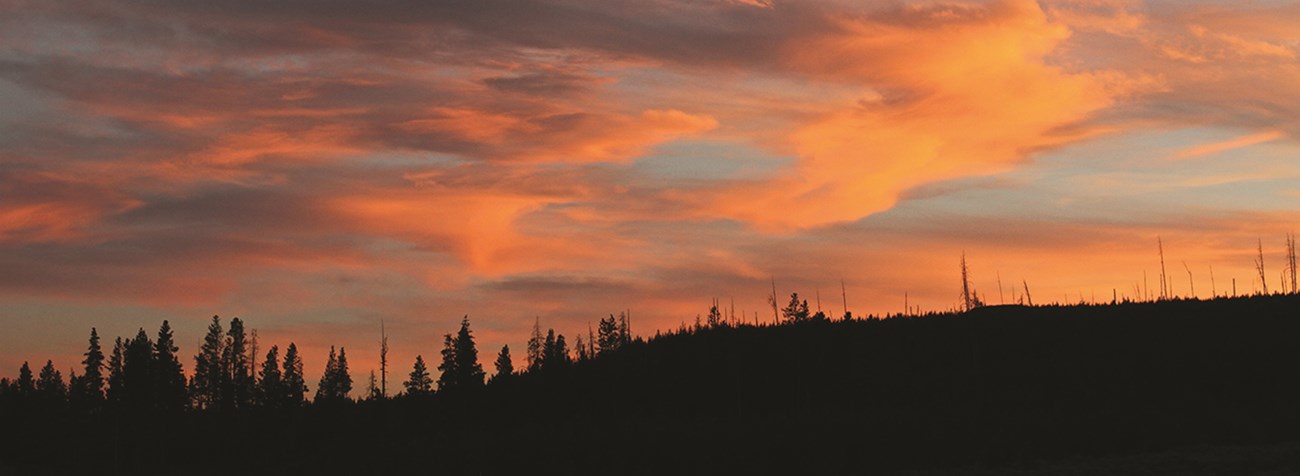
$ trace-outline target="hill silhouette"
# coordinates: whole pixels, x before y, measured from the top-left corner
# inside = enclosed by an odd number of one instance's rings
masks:
[[[466,385],[427,396],[362,401],[332,400],[295,408],[255,408],[212,411],[113,409],[88,414],[5,404],[0,415],[8,424],[0,445],[0,474],[55,474],[90,469],[103,474],[377,474],[560,474],[871,474],[900,472],[981,474],[987,468],[1023,468],[1045,461],[1168,462],[1139,459],[1144,454],[1179,454],[1197,448],[1267,448],[1267,466],[1300,468],[1295,442],[1300,435],[1300,295],[1277,295],[1242,298],[1064,306],[990,306],[963,313],[841,321],[813,319],[777,326],[715,326],[631,342],[592,359],[541,368],[479,386]],[[1239,468],[1242,458],[1222,457]]]

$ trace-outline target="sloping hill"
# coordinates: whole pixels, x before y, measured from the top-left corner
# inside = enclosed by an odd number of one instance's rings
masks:
[[[142,472],[321,474],[392,472],[400,474],[732,474],[870,474],[911,470],[980,472],[977,468],[1026,467],[1040,461],[1103,461],[1204,445],[1251,448],[1300,438],[1300,296],[1271,296],[1216,300],[1063,307],[988,307],[964,314],[842,322],[811,322],[773,327],[716,328],[636,342],[601,358],[427,400],[400,400],[304,408],[289,413],[188,414],[167,418],[102,415],[92,422],[63,421],[9,442],[0,453],[15,468],[27,468],[35,460],[70,466],[91,462]],[[99,445],[79,448],[87,459],[61,460],[52,448],[69,448],[82,434],[95,434]],[[1297,452],[1273,452],[1267,465],[1300,467]],[[195,454],[218,455],[195,461]]]

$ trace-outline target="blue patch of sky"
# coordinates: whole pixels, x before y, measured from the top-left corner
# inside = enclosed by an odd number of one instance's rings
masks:
[[[679,182],[757,179],[769,177],[790,166],[796,161],[795,157],[774,155],[743,143],[722,141],[692,140],[680,140],[659,145],[630,165],[629,171],[639,177],[658,182]]]
[[[1221,128],[1194,128],[1138,132],[1102,138],[1037,155],[1030,163],[996,176],[963,178],[924,186],[883,215],[896,217],[921,216],[933,213],[1071,221],[1140,222],[1164,216],[1241,211],[1300,211],[1295,195],[1300,188],[1300,164],[1293,159],[1300,153],[1300,144],[1283,140],[1262,143],[1192,158],[1175,159],[1179,152],[1196,146],[1235,139],[1255,132]]]

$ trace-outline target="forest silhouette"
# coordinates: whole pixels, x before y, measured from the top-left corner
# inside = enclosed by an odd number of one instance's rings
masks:
[[[633,337],[627,315],[611,315],[569,347],[566,338],[535,323],[518,372],[507,345],[494,355],[490,379],[481,364],[468,316],[444,340],[436,368],[420,354],[408,370],[389,369],[383,341],[383,371],[356,391],[345,348],[331,349],[319,382],[304,382],[302,360],[294,344],[257,349],[240,319],[213,318],[200,348],[190,355],[177,348],[166,320],[152,338],[145,330],[106,345],[92,328],[81,368],[66,380],[50,361],[36,372],[25,363],[14,378],[0,379],[0,474],[411,474],[731,474],[852,474],[1016,466],[1038,461],[1130,455],[1203,445],[1259,445],[1300,440],[1300,345],[1300,295],[1280,294],[1215,299],[1034,306],[973,306],[969,311],[874,317],[846,315],[831,319],[793,295],[778,324],[741,323],[714,306],[693,325],[647,337]],[[388,386],[389,375],[404,381]]]

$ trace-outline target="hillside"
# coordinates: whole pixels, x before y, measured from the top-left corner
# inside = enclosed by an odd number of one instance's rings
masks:
[[[409,399],[311,406],[286,412],[188,413],[167,416],[108,413],[82,418],[9,412],[7,437],[0,444],[0,472],[26,473],[108,466],[127,473],[216,474],[232,471],[275,474],[396,472],[430,474],[574,473],[578,474],[865,473],[903,472],[982,474],[980,468],[1054,467],[1052,461],[1129,461],[1142,455],[1204,447],[1249,448],[1300,440],[1300,299],[1292,295],[1194,301],[1063,307],[988,306],[969,313],[754,327],[707,329],[635,342],[609,355],[550,371],[529,373],[479,389],[422,400]],[[1270,450],[1266,465],[1300,467],[1293,445]],[[1222,458],[1240,467],[1245,456]]]

